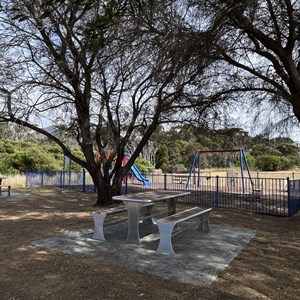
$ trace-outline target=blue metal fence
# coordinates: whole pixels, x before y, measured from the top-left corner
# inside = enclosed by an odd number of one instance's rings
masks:
[[[300,180],[289,180],[288,183],[288,207],[289,205],[288,210],[289,211],[288,216],[290,216],[300,210]]]
[[[52,186],[62,188],[66,188],[74,190],[74,189],[79,190],[84,190],[85,184],[85,172],[63,171],[26,171],[26,187],[33,186]]]
[[[186,185],[188,175],[164,174],[160,175],[152,174],[143,176],[151,181],[151,185],[147,186],[131,177],[127,177],[123,185],[123,193],[129,193],[155,189],[176,190],[187,190],[191,192],[189,196],[181,199],[178,201],[197,205],[235,209],[263,214],[278,216],[290,216],[300,210],[300,180],[291,180],[288,178],[256,178],[228,177],[195,176],[190,178],[188,186]],[[95,188],[88,173],[84,172],[65,171],[49,172],[38,172],[28,171],[26,174],[26,186],[52,186],[81,191],[95,191]]]
[[[188,186],[186,186],[186,180],[187,176],[183,175],[176,175],[170,174],[168,175],[152,175],[152,184],[150,188],[142,187],[139,189],[134,185],[128,185],[127,190],[129,192],[152,189],[187,190],[191,192],[190,196],[182,198],[179,201],[196,205],[235,209],[263,214],[278,216],[290,216],[300,209],[300,180],[295,183],[287,178],[272,178],[254,179],[238,177],[226,177],[196,176],[192,179]],[[151,181],[151,176],[148,177]]]

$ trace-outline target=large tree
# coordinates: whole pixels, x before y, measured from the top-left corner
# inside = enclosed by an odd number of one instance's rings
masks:
[[[205,8],[206,12],[218,26],[223,25],[223,37],[211,46],[216,57],[218,57],[218,61],[211,70],[212,85],[207,94],[216,100],[221,98],[234,100],[230,104],[246,108],[250,98],[251,100],[250,112],[254,113],[256,105],[260,104],[259,112],[265,111],[264,117],[269,119],[269,121],[281,125],[287,121],[300,120],[300,2],[296,0],[211,0],[196,1],[190,0],[192,8],[199,12]]]
[[[182,13],[186,10],[180,1],[147,1],[41,0],[4,0],[1,4],[0,23],[1,53],[7,58],[2,66],[10,77],[6,80],[4,72],[0,74],[5,80],[1,81],[1,106],[0,121],[13,122],[34,130],[45,135],[58,144],[66,155],[83,167],[90,173],[98,190],[97,205],[109,205],[112,196],[120,193],[122,180],[159,124],[178,121],[188,117],[188,109],[199,106],[203,98],[194,92],[193,87],[198,84],[198,79],[210,62],[206,52],[217,31],[205,30],[194,35]],[[41,124],[48,119],[54,124],[64,127],[74,133],[86,159],[81,159],[72,154],[63,139],[45,130]],[[131,143],[135,137],[135,147],[125,166],[121,164],[127,148]],[[98,161],[96,152],[101,153]]]

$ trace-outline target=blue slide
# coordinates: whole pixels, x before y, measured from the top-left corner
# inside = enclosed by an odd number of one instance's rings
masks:
[[[146,186],[150,186],[151,184],[150,180],[147,179],[143,177],[141,173],[138,168],[134,165],[132,165],[131,168],[132,171],[137,180],[141,181]]]

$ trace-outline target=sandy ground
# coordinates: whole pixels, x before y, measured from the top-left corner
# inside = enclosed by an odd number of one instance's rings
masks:
[[[300,299],[300,226],[300,213],[290,218],[281,218],[221,209],[213,209],[210,219],[211,224],[255,230],[256,234],[247,245],[224,270],[219,272],[217,277],[211,284],[191,284],[165,278],[146,272],[137,271],[129,267],[112,263],[103,252],[92,252],[87,255],[71,255],[58,250],[53,250],[33,245],[34,241],[59,235],[69,230],[88,228],[92,225],[91,213],[94,209],[95,194],[77,193],[57,190],[35,189],[21,190],[9,197],[0,196],[0,299],[215,299]]]

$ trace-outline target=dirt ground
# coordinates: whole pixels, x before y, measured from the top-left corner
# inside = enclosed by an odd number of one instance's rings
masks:
[[[95,194],[79,193],[57,190],[35,189],[18,190],[22,197],[0,197],[0,299],[131,299],[232,299],[300,299],[300,213],[290,218],[274,217],[221,209],[213,209],[210,219],[211,224],[248,228],[256,230],[256,235],[238,256],[219,274],[217,279],[209,285],[196,285],[186,284],[139,272],[126,268],[110,265],[103,259],[95,254],[73,256],[57,251],[32,246],[31,242],[38,239],[57,235],[67,230],[92,227],[91,211],[94,211]]]

